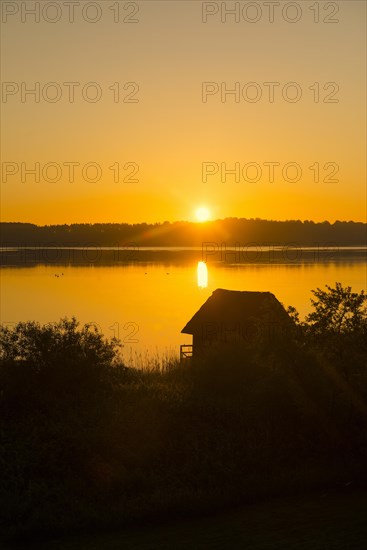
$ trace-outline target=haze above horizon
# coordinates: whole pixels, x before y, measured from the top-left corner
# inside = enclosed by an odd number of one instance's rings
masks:
[[[366,47],[365,29],[366,3],[357,1],[321,2],[256,3],[234,2],[152,2],[91,2],[85,10],[77,3],[48,3],[47,10],[39,6],[39,15],[24,12],[26,3],[19,3],[19,11],[12,13],[6,2],[1,43],[3,52],[2,127],[2,195],[1,220],[44,224],[120,222],[121,218],[127,223],[185,220],[191,221],[235,217],[271,219],[366,220]],[[74,21],[70,22],[70,5],[74,4]],[[271,23],[268,4],[273,4],[273,19]]]

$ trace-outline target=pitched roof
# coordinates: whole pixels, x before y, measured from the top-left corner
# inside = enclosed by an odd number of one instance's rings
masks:
[[[216,289],[181,331],[182,333],[193,334],[201,330],[205,323],[247,324],[252,322],[270,320],[290,324],[291,320],[281,303],[277,299],[271,292],[239,291],[220,289]]]

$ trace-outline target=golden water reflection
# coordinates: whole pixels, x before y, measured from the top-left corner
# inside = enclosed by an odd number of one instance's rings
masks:
[[[355,292],[366,289],[366,262],[343,262],[291,264],[246,264],[234,266],[219,262],[209,263],[210,275],[204,288],[198,285],[198,260],[194,262],[168,263],[161,262],[108,266],[39,265],[34,267],[12,267],[0,269],[0,322],[14,324],[19,321],[35,320],[41,323],[56,322],[62,317],[75,315],[80,322],[97,324],[107,337],[117,336],[122,340],[124,357],[136,352],[162,353],[171,348],[178,354],[180,344],[192,344],[192,336],[180,333],[182,329],[216,288],[234,290],[271,291],[285,306],[292,305],[297,308],[302,320],[311,310],[311,290],[328,284],[332,286],[339,280],[344,287],[350,285]],[[208,266],[208,262],[200,270]]]
[[[197,272],[197,283],[199,288],[207,288],[208,286],[208,271],[206,263],[202,261],[198,261]]]

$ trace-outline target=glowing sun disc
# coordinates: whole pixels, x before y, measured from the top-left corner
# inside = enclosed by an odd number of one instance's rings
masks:
[[[196,214],[196,219],[200,222],[204,222],[208,220],[210,217],[210,212],[208,208],[206,207],[199,207],[196,211],[195,216]]]

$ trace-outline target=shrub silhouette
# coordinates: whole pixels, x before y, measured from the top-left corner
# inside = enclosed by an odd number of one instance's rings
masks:
[[[306,345],[324,356],[324,358],[332,362],[333,366],[343,372],[344,377],[358,376],[365,380],[366,372],[365,368],[367,351],[367,296],[363,290],[359,293],[353,292],[350,286],[344,287],[337,281],[334,288],[325,284],[326,291],[319,288],[312,291],[314,296],[311,300],[313,311],[306,318],[304,322],[300,322],[298,313],[295,308],[289,307],[288,311],[294,319],[299,330],[299,339]]]
[[[0,327],[0,382],[2,389],[2,401],[17,402],[16,411],[26,407],[30,399],[50,404],[65,399],[71,403],[73,399],[77,401],[111,389],[117,375],[128,374],[128,369],[123,366],[119,353],[120,343],[117,339],[107,340],[94,325],[85,325],[79,328],[78,320],[64,318],[57,323],[44,325],[34,322],[20,322],[13,329],[6,327]]]

